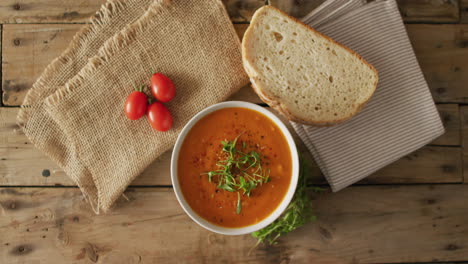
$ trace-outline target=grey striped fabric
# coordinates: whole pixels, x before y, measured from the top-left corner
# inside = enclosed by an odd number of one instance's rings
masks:
[[[321,128],[292,123],[296,131],[312,153],[333,191],[338,191],[366,177],[387,165],[420,148],[445,132],[433,100],[410,43],[395,0],[368,1],[356,0],[329,0],[303,19],[304,22],[357,52],[378,70],[380,80],[375,94],[361,112],[349,121],[333,127]]]

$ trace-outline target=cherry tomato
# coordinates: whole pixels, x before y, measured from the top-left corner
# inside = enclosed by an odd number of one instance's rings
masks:
[[[140,118],[145,115],[147,107],[147,103],[148,103],[146,94],[140,91],[133,91],[127,98],[125,104],[125,113],[128,118],[132,120],[136,120]]]
[[[151,91],[154,97],[158,100],[162,102],[168,102],[172,100],[175,96],[176,95],[176,91],[174,83],[168,77],[161,73],[156,73],[152,75],[151,80]]]
[[[152,127],[157,130],[163,132],[169,130],[172,126],[173,120],[171,115],[169,111],[162,103],[158,102],[154,102],[148,106],[147,113],[148,119]]]

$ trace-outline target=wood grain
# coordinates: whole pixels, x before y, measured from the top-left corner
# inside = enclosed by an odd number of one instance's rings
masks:
[[[60,54],[67,46],[74,34],[81,26],[74,24],[67,25],[55,24],[41,24],[39,25],[5,25],[3,34],[4,44],[2,48],[3,54],[3,82],[3,104],[13,106],[20,105],[26,92],[50,61]],[[468,44],[468,25],[407,25],[408,31],[419,61],[435,100],[439,102],[452,102],[459,103],[468,102],[468,89],[465,89],[465,85],[468,81],[468,54],[467,50]],[[244,24],[235,24],[238,35],[243,37],[243,33],[248,26]]]
[[[268,0],[269,4],[276,7],[285,12],[291,16],[293,16],[297,18],[302,18],[308,14],[317,7],[324,2],[326,1],[324,0]]]
[[[19,185],[38,186],[48,186],[61,185],[70,186],[74,185],[60,168],[32,145],[16,125],[16,116],[18,109],[14,108],[0,108],[0,155],[0,186],[15,186]],[[447,147],[425,147],[420,150],[381,170],[368,178],[364,183],[377,183],[381,184],[392,183],[413,183],[462,182],[462,171],[461,148]],[[171,152],[165,154],[144,171],[132,184],[136,186],[145,185],[162,185],[166,186],[171,184],[169,170]],[[305,146],[300,140],[289,125],[299,150],[311,163],[313,159]],[[325,183],[317,166],[313,162],[314,183]]]
[[[454,23],[458,22],[460,18],[459,13],[459,5],[457,0],[440,1],[426,0],[397,0],[400,11],[403,18],[405,22],[409,22],[444,23]]]
[[[262,245],[249,253],[256,241],[249,236],[222,236],[204,230],[187,217],[179,206],[171,189],[150,188],[128,189],[126,195],[130,201],[121,200],[117,202],[115,210],[107,215],[94,215],[78,189],[52,188],[0,188],[0,227],[2,235],[0,239],[0,263],[44,262],[51,263],[207,263],[322,263],[380,263],[448,261],[457,261],[465,259],[468,253],[468,214],[465,213],[468,196],[468,185],[438,185],[430,186],[351,187],[337,193],[322,194],[313,201],[320,221],[310,223],[285,237],[275,246]]]
[[[462,133],[461,133],[463,149],[463,159],[464,167],[463,165],[464,171],[463,169],[464,179],[464,183],[468,183],[468,106],[462,106],[460,107],[461,117],[461,129]]]
[[[468,0],[460,0],[460,23],[468,23]]]
[[[266,0],[222,0],[231,19],[235,23],[245,23],[250,21],[252,17],[256,10],[266,4]]]
[[[43,0],[39,1],[31,0],[2,0],[0,3],[0,23],[84,23],[99,10],[100,6],[107,0]],[[265,5],[265,0],[222,0],[233,22],[248,22],[257,8]]]
[[[408,34],[423,72],[436,102],[441,102],[464,103],[468,102],[468,89],[465,88],[468,81],[468,25],[462,24],[455,24],[453,25],[407,25]]]
[[[384,183],[388,184],[423,183],[461,183],[463,180],[462,149],[458,147],[438,147],[426,146],[385,167],[379,171],[359,183],[362,184],[380,184]]]
[[[410,23],[416,22],[421,23],[453,23],[458,22],[460,18],[459,11],[459,5],[457,0],[440,1],[426,0],[397,0],[398,4],[403,20]],[[284,11],[290,15],[300,18],[310,13],[314,9],[324,2],[326,0],[269,0],[270,4]],[[462,2],[467,0],[461,0]]]
[[[446,131],[444,134],[432,142],[430,143],[433,145],[440,145],[461,146],[461,124],[460,110],[458,104],[438,104],[437,107],[441,118]]]
[[[68,0],[44,0],[40,1],[28,0],[3,0],[0,4],[0,23],[83,23],[88,21],[88,18],[94,14],[105,0],[82,0],[78,1]],[[460,18],[458,1],[454,0],[443,1],[423,0],[397,0],[403,17],[406,22],[449,23],[457,22]],[[269,2],[271,5],[276,6],[290,14],[297,17],[301,17],[307,14],[316,7],[325,1],[323,0],[228,0],[222,0],[233,22],[238,23],[246,23],[250,20],[255,10]],[[461,0],[462,20],[466,18],[466,0]]]
[[[3,76],[2,80],[3,102],[6,105],[21,105],[25,95],[35,81],[49,63],[55,58],[61,54],[76,33],[82,25],[73,24],[22,25],[3,25],[3,44],[2,49],[3,53],[2,62],[2,72]]]
[[[86,22],[90,16],[94,15],[94,14],[105,1],[106,0],[82,0],[78,1],[74,0],[44,0],[40,1],[32,0],[2,0],[0,3],[0,23],[49,23],[54,22],[67,23]]]
[[[0,108],[0,144],[3,148],[0,148],[0,186],[13,186],[17,185],[38,186],[76,186],[57,165],[44,154],[34,147],[16,124],[17,108]],[[132,184],[134,186],[152,186],[156,185],[163,186],[171,185],[170,174],[170,161],[172,152],[170,151],[164,154],[147,168]],[[302,153],[303,157],[313,164],[312,157],[305,146],[291,128],[290,128],[298,146],[298,150]],[[312,170],[314,176],[315,182],[323,182],[320,172],[315,163]]]

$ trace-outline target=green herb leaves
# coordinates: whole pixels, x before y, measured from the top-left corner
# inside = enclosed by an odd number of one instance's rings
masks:
[[[217,182],[217,188],[232,192],[238,192],[238,197],[236,209],[236,213],[240,215],[242,206],[240,193],[242,190],[242,195],[250,196],[252,190],[265,183],[270,182],[270,170],[262,168],[261,155],[257,152],[253,150],[249,152],[245,151],[247,144],[244,140],[242,143],[242,151],[236,148],[238,140],[242,134],[231,141],[221,141],[222,149],[225,158],[217,162],[218,170],[212,171],[205,173],[208,177],[209,182]]]
[[[287,233],[292,231],[308,222],[316,219],[316,217],[313,213],[312,208],[312,202],[308,194],[307,180],[311,173],[309,164],[307,164],[305,160],[301,158],[300,161],[300,173],[298,183],[295,194],[291,202],[281,216],[268,226],[258,231],[252,233],[252,236],[258,239],[258,244],[267,241],[271,244],[274,244],[279,237]],[[317,187],[311,187],[312,190],[318,192],[323,190]]]
[[[236,212],[238,214],[240,214],[242,208],[240,194],[241,193],[237,192],[238,198]]]

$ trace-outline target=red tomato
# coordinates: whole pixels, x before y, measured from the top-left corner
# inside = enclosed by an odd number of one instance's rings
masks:
[[[163,132],[169,130],[172,126],[173,120],[171,115],[169,111],[162,103],[158,102],[154,102],[148,106],[147,113],[148,119],[152,127],[157,130]]]
[[[162,102],[168,102],[172,100],[175,96],[176,95],[176,91],[174,83],[168,77],[161,73],[156,73],[152,75],[151,80],[151,91],[154,97],[158,100]]]
[[[125,113],[128,118],[132,120],[136,120],[144,116],[147,108],[147,98],[146,94],[140,91],[133,91],[127,98],[125,104]]]

